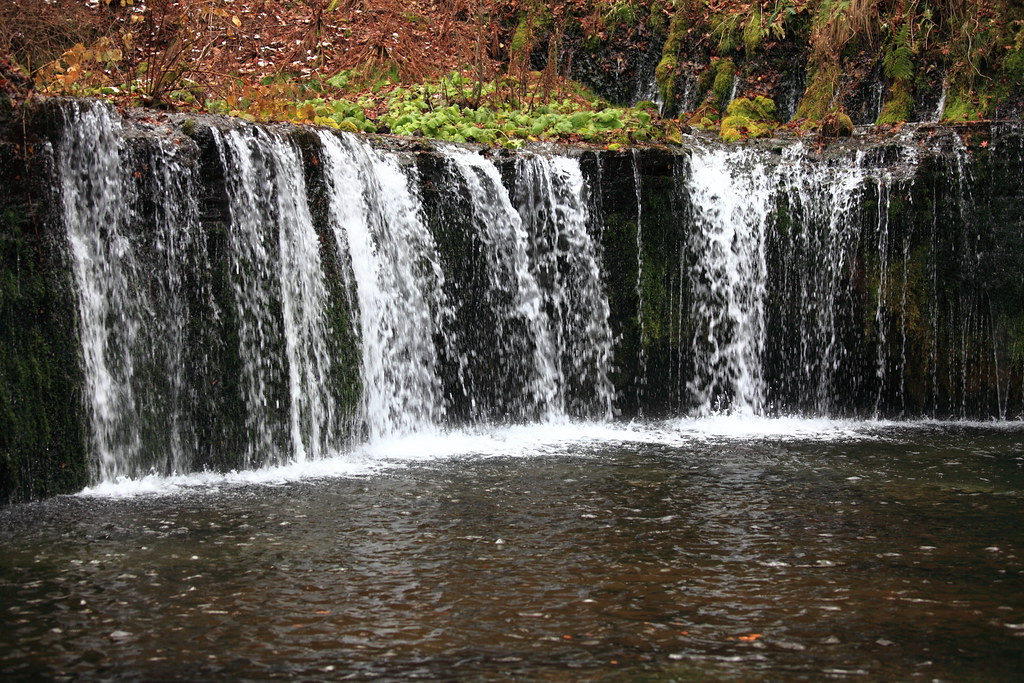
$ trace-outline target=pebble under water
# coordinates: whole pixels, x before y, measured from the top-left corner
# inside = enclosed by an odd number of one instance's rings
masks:
[[[211,476],[137,483],[0,510],[0,675],[6,680],[136,679],[489,680],[1018,680],[1024,665],[1024,427],[1020,424],[878,423],[708,419],[641,425],[552,425],[399,444],[377,446],[376,466],[344,475],[317,471],[253,479]],[[431,453],[432,444],[448,444],[449,453]]]

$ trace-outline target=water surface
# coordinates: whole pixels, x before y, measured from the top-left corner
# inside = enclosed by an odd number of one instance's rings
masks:
[[[643,425],[552,425],[386,442],[325,462],[246,473],[121,482],[79,495],[0,510],[0,674],[6,679],[152,679],[551,680],[1018,680],[1024,665],[1024,512],[1024,425],[1010,424],[906,424],[716,418]]]

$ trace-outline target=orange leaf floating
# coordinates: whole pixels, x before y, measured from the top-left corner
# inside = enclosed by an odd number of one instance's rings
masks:
[[[738,640],[745,642],[753,642],[757,640],[762,637],[762,634],[756,633],[751,634],[738,637]]]

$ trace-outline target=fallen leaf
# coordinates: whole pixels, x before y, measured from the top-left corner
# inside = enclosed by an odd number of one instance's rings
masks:
[[[751,634],[737,637],[739,640],[745,642],[753,642],[762,637],[762,634],[756,633]]]

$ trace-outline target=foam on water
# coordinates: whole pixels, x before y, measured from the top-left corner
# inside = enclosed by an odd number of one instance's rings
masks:
[[[212,493],[245,486],[272,486],[307,480],[372,476],[396,468],[429,462],[441,463],[456,459],[574,457],[595,457],[608,450],[646,445],[685,449],[713,442],[825,442],[878,440],[895,430],[971,424],[987,428],[999,423],[898,422],[871,420],[838,420],[790,416],[771,418],[725,414],[699,418],[685,418],[651,422],[551,422],[495,428],[436,429],[378,439],[324,459],[227,473],[205,472],[167,476],[149,475],[137,478],[123,477],[84,489],[79,496],[115,498],[176,495],[186,493]],[[1005,423],[1020,429],[1020,423]]]
[[[76,495],[87,497],[114,498],[159,497],[183,494],[213,494],[228,489],[250,486],[273,486],[306,480],[345,477],[357,477],[375,474],[395,465],[384,461],[374,462],[348,454],[319,460],[294,462],[284,465],[223,473],[215,472],[199,472],[164,476],[153,474],[137,478],[122,477],[114,480],[104,481],[83,490]]]

